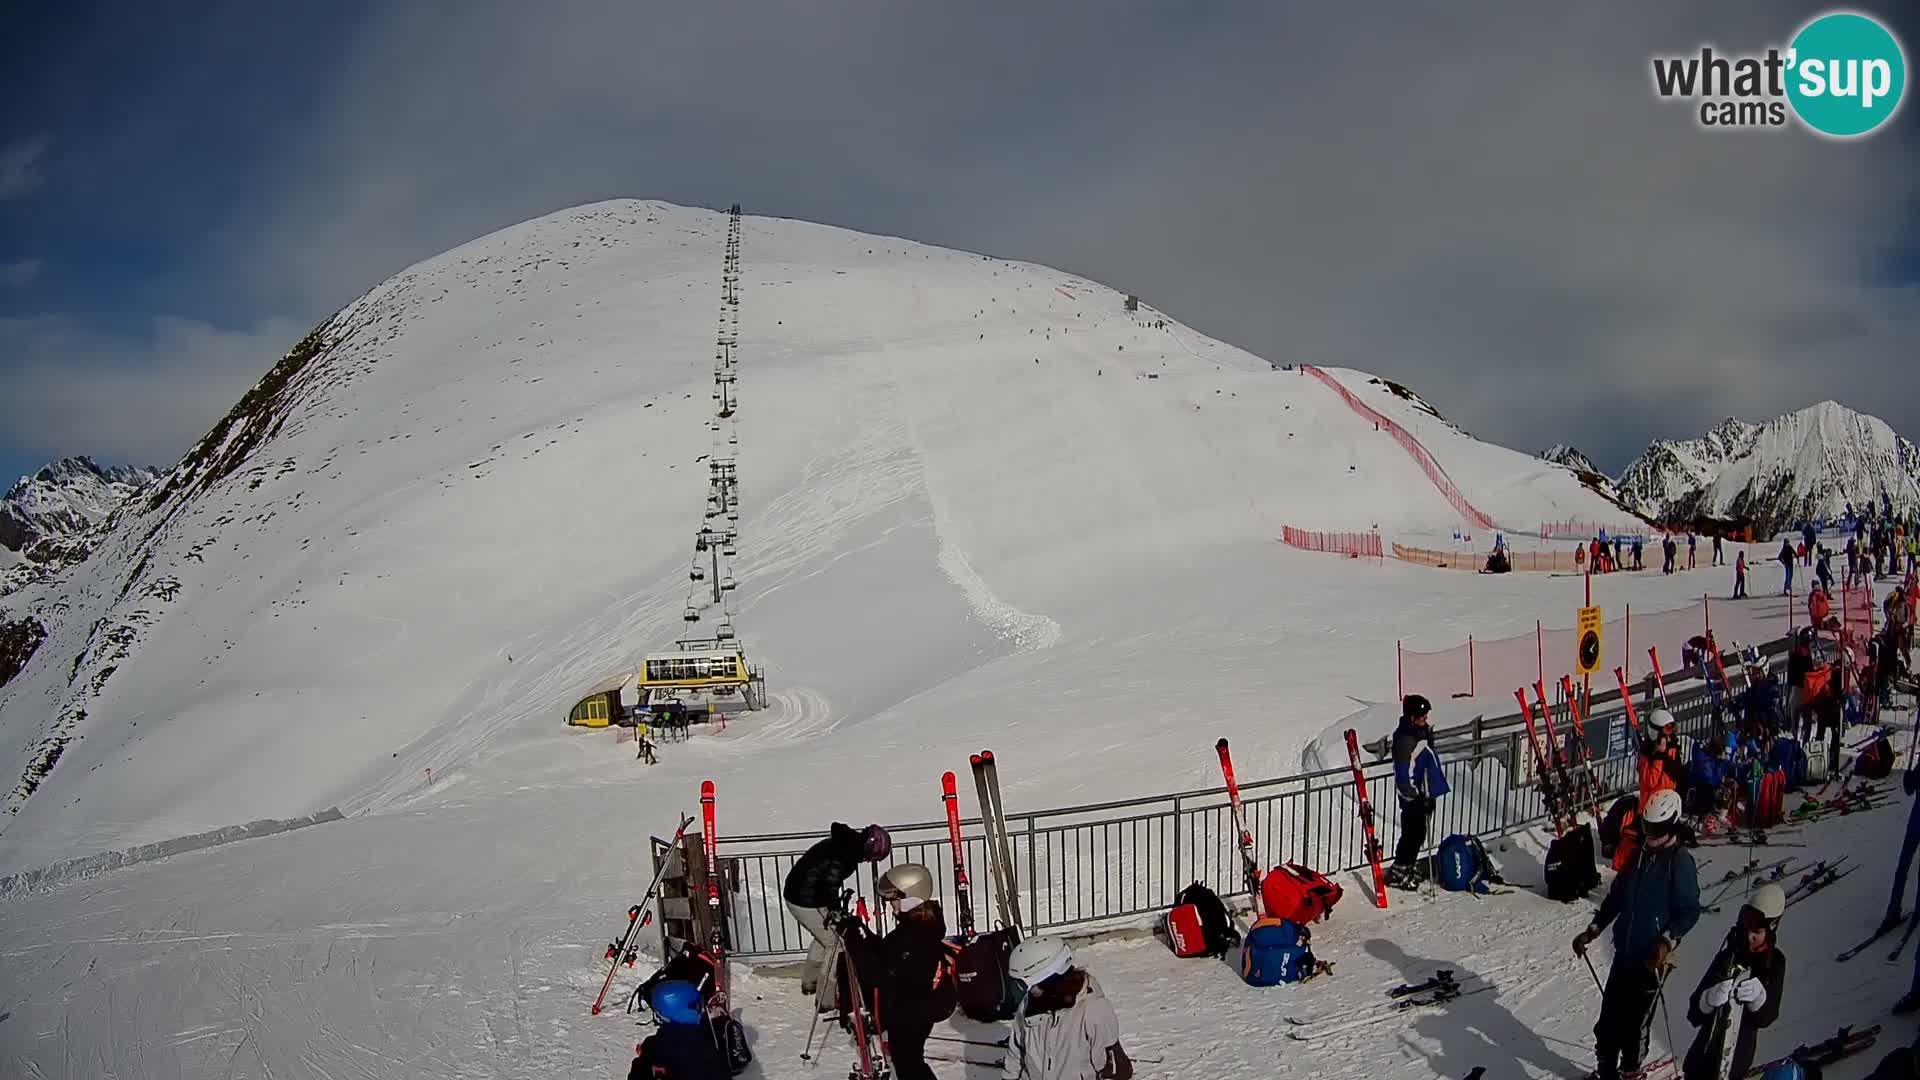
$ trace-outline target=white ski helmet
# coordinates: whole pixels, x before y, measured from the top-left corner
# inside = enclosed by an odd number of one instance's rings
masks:
[[[1782,917],[1786,907],[1786,896],[1779,884],[1767,883],[1759,887],[1746,902],[1744,906],[1754,911],[1770,923],[1777,924]]]
[[[1037,937],[1022,942],[1013,949],[1008,959],[1008,974],[1030,988],[1069,970],[1073,961],[1072,951],[1065,940],[1057,937]]]
[[[1649,798],[1642,816],[1642,824],[1658,829],[1670,829],[1679,824],[1682,810],[1682,801],[1677,791],[1667,788],[1656,792]]]
[[[1649,716],[1649,724],[1656,730],[1677,726],[1676,717],[1666,708],[1655,708]]]
[[[928,868],[921,864],[903,863],[889,868],[881,877],[878,884],[878,891],[883,900],[909,898],[922,902],[932,899],[934,893],[933,878]]]

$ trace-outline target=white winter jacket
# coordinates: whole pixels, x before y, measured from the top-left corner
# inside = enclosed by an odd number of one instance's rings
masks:
[[[1003,1069],[1003,1080],[1098,1080],[1101,1069],[1109,1066],[1110,1050],[1121,1042],[1117,1015],[1090,972],[1086,973],[1083,987],[1072,1005],[1053,1011],[1029,1016],[1024,1000],[1013,1018]]]

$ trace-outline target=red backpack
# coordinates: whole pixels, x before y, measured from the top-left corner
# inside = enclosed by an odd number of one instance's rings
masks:
[[[1342,888],[1318,872],[1297,862],[1287,862],[1274,868],[1262,882],[1262,900],[1267,916],[1304,925],[1326,918],[1343,894]]]

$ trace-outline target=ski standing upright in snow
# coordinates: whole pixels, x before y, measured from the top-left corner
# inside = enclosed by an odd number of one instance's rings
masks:
[[[1358,747],[1357,733],[1352,729],[1346,729],[1345,736],[1355,785],[1358,814],[1363,830],[1366,855],[1371,865],[1377,908],[1384,909],[1389,907],[1382,859],[1384,850],[1376,834],[1374,809],[1368,794]]]
[[[1238,848],[1251,904],[1257,917],[1261,903],[1261,875],[1254,851],[1253,839],[1245,824],[1245,813],[1231,759],[1228,739],[1220,738],[1215,745],[1228,792]]]
[[[728,1012],[728,983],[723,920],[719,881],[721,871],[717,854],[717,837],[715,811],[716,791],[713,781],[705,779],[702,783],[700,799],[703,817],[703,844],[707,873],[707,898],[711,928],[709,945],[714,964],[714,991],[709,1002],[710,1012]]]
[[[628,910],[628,923],[621,937],[607,946],[606,957],[609,961],[609,970],[591,1009],[592,1015],[599,1015],[610,987],[621,964],[632,967],[638,958],[637,934],[651,919],[650,912],[643,921],[642,915],[658,887],[664,873],[687,830],[695,820],[690,816],[683,816],[669,844],[669,855],[665,858],[637,904]]]
[[[942,775],[943,799],[948,823],[960,936],[963,942],[973,940],[975,929],[970,884],[966,869],[965,850],[962,838],[957,791],[957,778],[951,770]]]

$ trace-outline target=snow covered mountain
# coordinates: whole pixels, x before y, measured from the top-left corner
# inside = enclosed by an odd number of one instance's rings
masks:
[[[1751,522],[1764,532],[1788,528],[1804,518],[1839,516],[1849,504],[1860,510],[1878,504],[1884,495],[1898,513],[1920,508],[1920,449],[1876,417],[1854,411],[1828,400],[1757,426],[1731,417],[1698,440],[1657,441],[1630,464],[1617,481],[1622,494],[1645,513],[1661,521],[1683,525],[1703,518]]]
[[[567,707],[592,684],[684,636],[689,603],[708,631],[720,616],[689,591],[687,570],[716,452],[736,457],[743,502],[731,610],[751,659],[767,667],[773,706],[749,725],[790,763],[744,797],[772,806],[804,798],[809,765],[884,771],[1003,730],[996,702],[1018,680],[1025,711],[1097,712],[1115,753],[1153,761],[1185,737],[1167,728],[1163,698],[1134,692],[1136,672],[1173,661],[1242,674],[1207,682],[1207,707],[1254,718],[1256,702],[1293,700],[1305,739],[1351,705],[1321,675],[1374,662],[1288,614],[1338,575],[1291,583],[1272,566],[1306,557],[1275,542],[1284,527],[1446,535],[1461,519],[1404,445],[1355,413],[1324,383],[1213,341],[1096,283],[1047,269],[803,222],[745,218],[741,304],[719,304],[728,215],[649,202],[609,202],[566,211],[497,232],[415,266],[368,292],[300,340],[162,482],[129,501],[82,565],[0,599],[0,623],[32,617],[44,633],[25,669],[0,691],[0,765],[17,779],[0,832],[0,870],[260,818],[380,807],[411,794],[426,766],[439,778],[502,755],[552,763]],[[1405,388],[1337,368],[1328,373],[1419,438],[1461,491],[1498,520],[1532,522],[1606,512],[1567,471],[1460,434]],[[737,446],[715,432],[715,308],[723,334],[738,334]],[[1077,746],[1040,737],[1028,748],[1034,777],[1071,768]],[[1269,663],[1274,642],[1291,640],[1299,665]],[[1273,768],[1299,751],[1279,740]]]
[[[1600,471],[1587,456],[1576,448],[1563,444],[1557,444],[1539,454],[1542,459],[1571,468],[1577,472],[1596,473]]]
[[[31,476],[21,477],[0,500],[0,547],[32,557],[34,546],[41,541],[70,539],[97,526],[127,499],[165,473],[157,468],[129,466],[100,466],[85,455],[60,459],[45,466]]]

